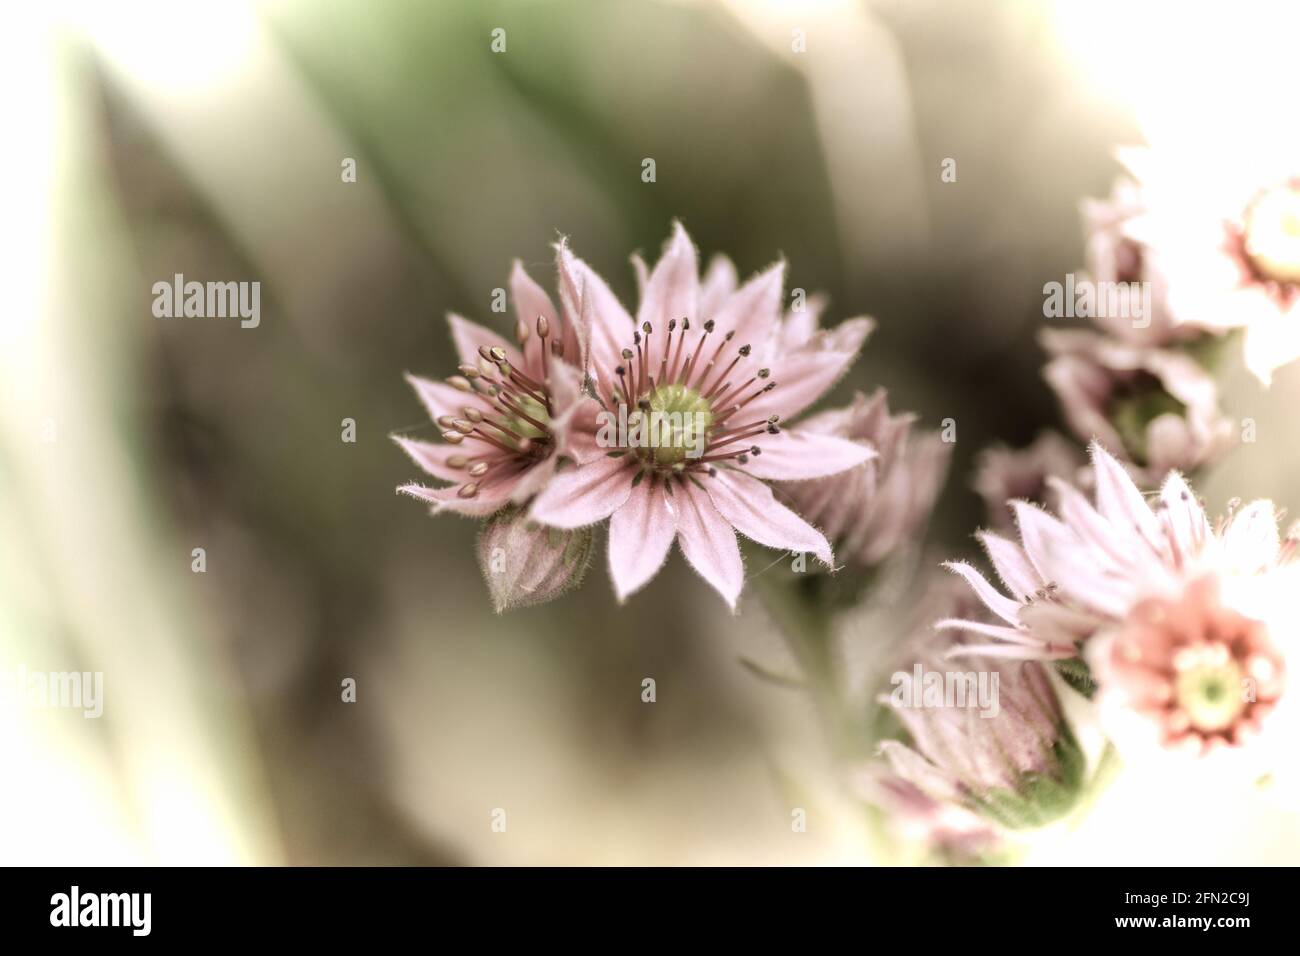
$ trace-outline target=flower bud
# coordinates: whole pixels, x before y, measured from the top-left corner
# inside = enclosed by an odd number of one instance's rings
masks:
[[[594,545],[594,533],[591,527],[569,530],[545,527],[528,520],[524,509],[506,508],[496,513],[485,524],[478,540],[479,562],[497,613],[550,601],[579,585],[590,563]]]

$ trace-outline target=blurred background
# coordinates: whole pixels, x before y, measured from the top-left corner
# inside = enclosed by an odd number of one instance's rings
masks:
[[[322,0],[74,4],[19,14],[3,39],[6,307],[0,314],[0,668],[104,673],[104,717],[9,703],[0,718],[0,863],[655,864],[862,862],[873,858],[866,826],[830,785],[815,715],[800,694],[758,681],[737,658],[785,667],[781,643],[751,595],[734,617],[680,560],[619,609],[599,556],[582,590],[546,606],[494,616],[474,558],[475,523],[429,516],[393,489],[417,473],[388,435],[428,426],[403,371],[439,377],[453,370],[446,311],[507,326],[489,307],[516,257],[553,289],[552,243],[563,234],[629,304],[636,293],[629,252],[654,257],[677,216],[707,256],[726,251],[746,275],[786,255],[790,286],[829,294],[828,322],[870,313],[879,328],[833,401],[882,385],[928,427],[957,420],[953,467],[920,561],[970,551],[984,509],[970,487],[970,463],[992,441],[1021,446],[1059,418],[1041,377],[1042,285],[1083,266],[1079,199],[1109,193],[1116,146],[1161,136],[1220,143],[1243,73],[1273,29],[1265,15],[1235,4],[1172,15],[1164,4],[951,0],[667,2],[663,0]],[[1202,487],[1215,510],[1233,493],[1291,503],[1300,462],[1286,414],[1300,396],[1300,374],[1288,370],[1267,394],[1236,375],[1224,403],[1269,437],[1241,450]],[[262,322],[154,318],[152,286],[178,273],[192,280],[260,281]],[[861,670],[915,613],[901,601],[850,634],[850,657]],[[791,832],[791,807],[808,809],[807,833]],[[641,702],[643,678],[656,679],[657,702]],[[956,159],[956,182],[940,180],[944,159]],[[356,421],[356,442],[340,440],[344,418]],[[1181,862],[1172,836],[1161,861]]]

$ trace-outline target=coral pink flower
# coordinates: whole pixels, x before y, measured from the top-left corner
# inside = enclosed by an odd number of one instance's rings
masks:
[[[1094,673],[1101,683],[1101,706],[1112,735],[1123,739],[1135,730],[1160,747],[1195,757],[1219,756],[1216,751],[1249,747],[1262,736],[1282,697],[1286,679],[1283,654],[1273,639],[1268,624],[1224,605],[1217,580],[1211,577],[1192,581],[1182,595],[1174,599],[1152,598],[1137,605],[1123,623],[1088,649]],[[1123,718],[1134,718],[1147,726],[1142,728]]]
[[[1222,580],[1265,575],[1293,557],[1294,541],[1280,542],[1273,504],[1263,500],[1250,505],[1213,529],[1190,488],[1176,472],[1166,478],[1154,510],[1122,467],[1096,442],[1091,447],[1096,500],[1095,507],[1076,489],[1058,479],[1051,482],[1059,497],[1059,518],[1027,502],[1013,502],[1019,528],[1020,544],[986,531],[978,536],[1009,596],[994,588],[976,569],[961,561],[946,566],[963,578],[1001,624],[951,619],[938,622],[938,627],[966,630],[993,638],[994,644],[959,648],[957,653],[976,653],[1030,659],[1064,659],[1078,656],[1078,645],[1103,628],[1125,621],[1138,603],[1152,598],[1177,599],[1189,580],[1210,574]]]
[[[1120,155],[1142,184],[1142,213],[1125,222],[1124,233],[1138,242],[1167,282],[1168,305],[1175,322],[1215,331],[1239,328],[1245,331],[1244,352],[1247,367],[1267,386],[1275,370],[1300,357],[1300,157],[1248,150],[1228,167],[1218,163],[1203,169],[1180,154],[1175,161],[1149,150],[1129,150]]]
[[[451,485],[432,489],[412,482],[397,490],[431,504],[433,512],[450,511],[472,516],[488,516],[510,503],[522,503],[534,495],[554,475],[573,415],[581,402],[581,374],[586,352],[586,328],[576,313],[558,314],[548,295],[516,262],[510,278],[510,294],[517,317],[515,345],[488,329],[454,314],[448,316],[452,337],[460,360],[459,373],[441,383],[412,375],[407,376],[431,416],[443,430],[441,443],[398,436],[394,439],[426,473]]]
[[[575,416],[570,448],[577,467],[558,473],[532,504],[533,519],[560,528],[582,527],[610,517],[609,554],[611,574],[620,600],[639,589],[657,573],[675,539],[689,562],[734,608],[745,576],[735,531],[766,546],[813,554],[829,565],[833,556],[824,535],[775,499],[766,481],[816,478],[858,466],[875,453],[868,447],[836,436],[785,432],[778,424],[802,411],[829,389],[853,361],[872,325],[866,319],[851,320],[831,331],[819,331],[801,315],[796,329],[781,313],[784,263],[778,263],[736,289],[733,270],[717,263],[701,284],[695,248],[679,223],[653,272],[635,260],[642,285],[640,306],[635,321],[588,265],[561,250],[562,291],[573,310],[590,323],[589,377],[595,397],[584,402]]]

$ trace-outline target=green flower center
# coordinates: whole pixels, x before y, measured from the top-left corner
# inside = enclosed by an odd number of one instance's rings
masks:
[[[507,427],[522,439],[527,439],[533,442],[548,438],[551,420],[546,406],[529,395],[525,394],[514,397],[513,401],[520,411],[502,416]],[[517,441],[511,443],[518,445]]]
[[[1253,266],[1263,278],[1290,284],[1300,284],[1300,183],[1293,182],[1262,194],[1252,202],[1246,213],[1243,240],[1244,251]]]
[[[640,410],[642,435],[637,452],[647,461],[659,466],[668,467],[702,457],[707,444],[707,432],[713,421],[713,406],[696,389],[680,384],[671,384],[654,389]]]
[[[1246,706],[1242,691],[1243,670],[1222,645],[1215,645],[1191,654],[1188,659],[1180,661],[1174,683],[1174,697],[1177,705],[1187,716],[1193,727],[1200,731],[1213,733],[1231,727]]]
[[[1142,373],[1126,388],[1120,389],[1109,403],[1109,417],[1120,436],[1125,448],[1138,463],[1145,463],[1147,459],[1147,429],[1151,422],[1160,415],[1171,414],[1181,417],[1186,414],[1186,407],[1177,399],[1164,390],[1162,383],[1152,375]]]

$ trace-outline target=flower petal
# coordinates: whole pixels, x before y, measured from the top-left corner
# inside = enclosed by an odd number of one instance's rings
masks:
[[[678,503],[678,543],[689,563],[724,599],[733,611],[743,585],[744,575],[743,564],[734,532],[730,524],[718,511],[707,494],[688,482],[677,486],[675,496]]]
[[[670,319],[681,320],[684,316],[694,321],[698,318],[698,266],[695,248],[680,222],[675,222],[672,234],[663,254],[646,281],[636,321],[638,328],[646,322],[651,323],[652,332],[647,342],[647,366],[653,370],[659,367],[663,345],[666,341],[667,323]]]
[[[552,302],[545,290],[528,275],[521,262],[516,259],[513,265],[509,281],[511,299],[516,318],[527,326],[531,334],[525,349],[528,374],[538,373],[534,378],[545,374],[545,363],[541,350],[534,342],[538,317],[544,317],[549,324],[552,336],[565,343],[566,355],[570,347],[578,348],[576,340],[571,343],[568,337],[568,323],[562,323]],[[570,355],[570,360],[581,368],[581,357],[576,351]]]
[[[1170,535],[1178,552],[1173,558],[1180,564],[1201,553],[1210,535],[1209,521],[1205,517],[1205,511],[1177,470],[1169,473],[1160,489],[1160,501],[1165,507],[1165,518]]]
[[[801,430],[783,431],[775,435],[762,434],[754,439],[754,444],[761,449],[761,454],[750,458],[744,469],[750,475],[769,480],[789,481],[815,479],[837,474],[876,458],[876,452],[869,445],[829,435],[811,433]]]
[[[1015,596],[1023,601],[1038,591],[1044,584],[1019,547],[1009,540],[991,532],[979,532],[977,536],[989,557],[999,577],[1003,583]]]
[[[505,351],[508,361],[515,367],[524,368],[523,356],[515,345],[488,328],[454,313],[448,313],[448,320],[452,337],[460,362],[477,366],[480,360],[479,348],[485,345],[489,348],[500,347]]]
[[[516,478],[494,482],[472,497],[460,497],[458,485],[435,489],[412,483],[400,486],[396,491],[419,499],[429,504],[433,513],[452,512],[471,517],[483,517],[493,513],[509,502],[512,493],[517,482]]]
[[[408,382],[415,390],[431,419],[435,421],[441,417],[449,415],[463,418],[465,407],[470,406],[486,412],[491,409],[477,392],[466,393],[448,384],[414,375],[408,372],[405,376]]]
[[[726,299],[710,317],[714,319],[720,332],[735,331],[735,342],[739,345],[749,344],[761,353],[773,334],[780,319],[785,268],[785,261],[779,261],[752,278]]]
[[[1280,541],[1276,515],[1272,501],[1259,500],[1251,503],[1233,517],[1222,537],[1223,556],[1227,567],[1240,574],[1254,574],[1269,569],[1276,561],[1280,545]]]
[[[717,475],[704,481],[704,486],[718,513],[744,535],[763,545],[795,552],[810,552],[828,566],[833,566],[833,553],[824,536],[794,512],[776,500],[770,487],[754,478],[734,470],[719,470]]]
[[[947,562],[942,566],[963,578],[983,603],[995,614],[1013,626],[1019,624],[1018,614],[1019,604],[1003,595],[990,585],[987,580],[972,567],[964,562]]]
[[[1098,564],[1096,551],[1088,547],[1070,527],[1028,502],[1016,501],[1013,506],[1026,555],[1044,581],[1059,587],[1089,607],[1117,615],[1125,613],[1132,596],[1134,580],[1106,573]]]
[[[1097,442],[1093,442],[1088,449],[1093,462],[1096,487],[1097,510],[1113,524],[1118,531],[1132,539],[1135,545],[1141,543],[1159,551],[1163,538],[1158,520],[1131,478],[1120,463]]]
[[[889,740],[881,743],[879,747],[880,754],[885,757],[896,774],[934,799],[945,802],[959,800],[964,796],[953,779],[920,754],[898,741]]]
[[[712,258],[700,285],[698,308],[701,320],[711,318],[738,286],[738,278],[736,268],[729,258],[721,254],[717,254]]]
[[[695,247],[681,222],[674,222],[672,234],[661,257],[645,281],[645,286],[637,316],[637,326],[649,320],[656,327],[666,323],[669,319],[694,318],[698,300],[698,265]]]
[[[558,472],[534,501],[530,514],[533,519],[541,523],[563,528],[575,528],[598,522],[612,513],[626,501],[630,493],[633,473],[624,460],[601,457],[586,464]]]
[[[936,630],[955,630],[976,633],[1010,642],[1018,645],[1042,647],[1043,642],[1035,637],[1030,631],[1020,628],[990,624],[962,619],[948,618],[936,622],[933,626]],[[965,645],[955,645],[960,648]]]
[[[412,460],[428,474],[448,482],[461,482],[469,480],[465,467],[454,468],[447,464],[447,459],[455,455],[467,456],[465,450],[458,446],[446,443],[436,443],[396,436],[392,436],[394,440]]]
[[[611,575],[619,602],[623,601],[653,578],[665,561],[677,531],[676,507],[660,482],[645,480],[636,486],[621,507],[614,511],[609,525],[609,558]]]
[[[796,351],[771,357],[771,378],[778,383],[774,389],[761,395],[746,407],[746,413],[760,420],[774,413],[787,420],[804,410],[835,384],[852,363],[874,327],[873,321],[866,318],[848,320],[832,330],[817,333],[807,345]]]

